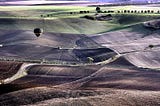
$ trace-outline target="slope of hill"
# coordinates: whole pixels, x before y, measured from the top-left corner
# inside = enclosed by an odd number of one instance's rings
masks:
[[[5,14],[0,19],[0,65],[0,106],[17,106],[21,105],[42,106],[101,106],[108,106],[112,105],[117,106],[160,106],[160,71],[159,73],[160,65],[160,29],[152,29],[144,27],[141,22],[159,17],[158,13],[149,15],[143,14],[139,17],[139,15],[131,14],[114,15],[117,17],[109,22],[103,21],[105,22],[94,21],[78,18],[60,18],[61,14],[59,12],[69,9],[73,10],[73,7],[69,8],[54,8],[55,13],[59,14],[56,19],[52,18],[42,19],[36,17],[25,17],[21,18],[14,16],[14,13],[21,14],[25,14],[29,16],[32,12],[40,15],[42,10],[41,6],[29,8],[27,7],[23,8],[20,5],[20,11],[17,11],[19,6],[6,8],[7,7],[0,7]],[[39,38],[34,35],[33,29],[37,27],[43,28],[44,31]],[[50,6],[42,11],[53,11]],[[7,12],[9,8],[14,10],[8,14]],[[111,29],[107,27],[116,24]],[[100,32],[104,32],[106,33],[96,34]],[[132,6],[128,8],[136,8]],[[29,14],[25,12],[29,10]],[[25,13],[18,13],[22,11]],[[32,9],[37,11],[31,11]],[[80,34],[74,34],[76,33],[82,33]]]
[[[103,47],[91,40],[85,35],[83,34],[75,34],[55,33],[45,33],[40,36],[41,37],[36,37],[33,32],[29,31],[17,30],[15,30],[8,32],[8,30],[0,30],[5,34],[0,34],[0,39],[2,40],[0,43],[2,45],[0,54],[2,59],[2,57],[4,57],[14,59],[18,59],[37,60],[54,61],[61,62],[59,61],[76,62],[88,62],[88,57],[92,57],[96,60],[93,62],[98,62],[102,60],[102,58],[105,59],[109,58],[113,55],[116,54],[111,50]]]
[[[142,24],[137,24],[137,25],[130,27],[120,31],[115,31],[94,36],[91,37],[96,43],[101,44],[101,45],[112,49],[117,51],[121,54],[131,63],[138,67],[149,68],[160,68],[159,50],[160,44],[159,30],[154,30],[145,28]],[[153,49],[149,47],[149,45],[154,45]],[[118,39],[115,38],[119,37],[118,38]]]

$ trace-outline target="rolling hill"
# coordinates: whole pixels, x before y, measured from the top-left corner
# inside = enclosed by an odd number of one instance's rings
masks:
[[[113,20],[108,21],[86,20],[76,14],[74,18],[72,13],[71,17],[63,17],[69,12],[74,10],[78,11],[86,9],[92,10],[96,8],[84,7],[79,8],[77,7],[65,7],[53,6],[48,7],[42,6],[32,6],[34,7],[26,6],[1,6],[0,10],[2,14],[0,14],[0,106],[18,106],[22,105],[31,106],[106,106],[159,106],[160,100],[160,71],[159,73],[160,65],[160,30],[144,26],[145,21],[159,18],[159,13],[149,14],[125,14],[121,13],[113,14]],[[142,10],[148,6],[141,7],[131,6],[123,6],[121,7],[116,7],[116,10],[128,8],[129,9],[138,9]],[[32,30],[38,27],[44,30],[40,37],[36,37]],[[40,15],[46,12],[48,15],[48,12],[57,16],[46,18],[40,18]],[[104,9],[113,9],[113,7],[105,7]],[[151,8],[157,11],[158,7],[153,7]],[[26,17],[23,16],[25,13]]]

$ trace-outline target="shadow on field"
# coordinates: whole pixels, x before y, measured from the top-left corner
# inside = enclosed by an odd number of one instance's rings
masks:
[[[155,34],[159,35],[160,34],[160,30],[159,29],[147,28],[142,25],[144,24],[136,24],[138,25],[134,25],[129,28],[131,28],[130,32],[136,32],[140,34],[143,34],[142,38],[143,38],[150,35]]]
[[[139,14],[140,15],[134,14],[135,15],[127,14],[122,14],[120,15],[115,15],[114,18],[115,16],[114,22],[117,24],[119,24],[123,27],[112,29],[111,31],[117,30],[118,28],[118,30],[125,29],[132,29],[129,31],[134,32],[136,32],[140,34],[142,34],[145,36],[142,36],[142,38],[151,34],[156,34],[154,33],[160,34],[160,31],[159,30],[151,29],[153,28],[148,28],[144,27],[142,23],[146,21],[154,20],[159,19],[160,19],[160,16],[159,15],[155,15],[151,16],[153,15],[149,15]]]
[[[28,88],[31,88],[28,86],[23,85],[23,86],[16,84],[6,84],[4,85],[0,85],[0,95],[7,93],[16,91]]]
[[[134,90],[151,91],[159,91],[160,87],[159,81],[160,79],[160,73],[156,71],[150,70],[143,70],[135,69],[115,68],[107,68],[109,69],[104,69],[103,72],[99,73],[91,82],[89,82],[82,86],[82,88],[86,88],[84,87],[91,88],[112,88],[117,89]]]

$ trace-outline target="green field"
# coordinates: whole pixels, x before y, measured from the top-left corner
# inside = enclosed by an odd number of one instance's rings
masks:
[[[103,11],[108,11],[110,10],[115,12],[113,13],[100,13],[103,14],[112,14],[113,18],[112,20],[108,21],[103,21],[91,20],[85,19],[80,17],[87,15],[93,15],[96,13],[95,8],[97,7],[67,6],[0,6],[0,29],[15,30],[32,30],[36,27],[38,27],[43,28],[46,32],[67,33],[88,34],[93,34],[106,32],[111,31],[113,31],[126,28],[132,25],[138,24],[142,22],[154,19],[158,19],[160,18],[160,14],[157,13],[159,8],[158,7],[136,6],[111,6],[101,7],[102,12]],[[118,11],[123,11],[126,10],[140,11],[145,10],[152,10],[155,12],[153,13],[118,13]],[[89,13],[84,14],[80,14],[79,11],[89,11]],[[72,12],[75,14],[70,14]]]

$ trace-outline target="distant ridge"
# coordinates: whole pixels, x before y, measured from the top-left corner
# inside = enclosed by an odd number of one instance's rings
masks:
[[[1,6],[12,5],[76,5],[74,4],[78,5],[76,4],[87,5],[99,5],[114,4],[112,5],[117,4],[115,5],[119,4],[117,5],[122,4],[147,4],[160,3],[160,0],[1,0],[0,3]]]
[[[3,6],[10,5],[34,5],[43,4],[41,5],[46,4],[54,4],[52,5],[61,4],[72,4],[70,5],[75,4],[80,4],[83,3],[81,4],[87,3],[91,3],[88,1],[82,0],[84,1],[80,0],[81,1],[77,0],[59,0],[61,1],[55,0],[45,0],[47,1],[43,0],[1,0],[0,3],[0,5],[5,5]]]

